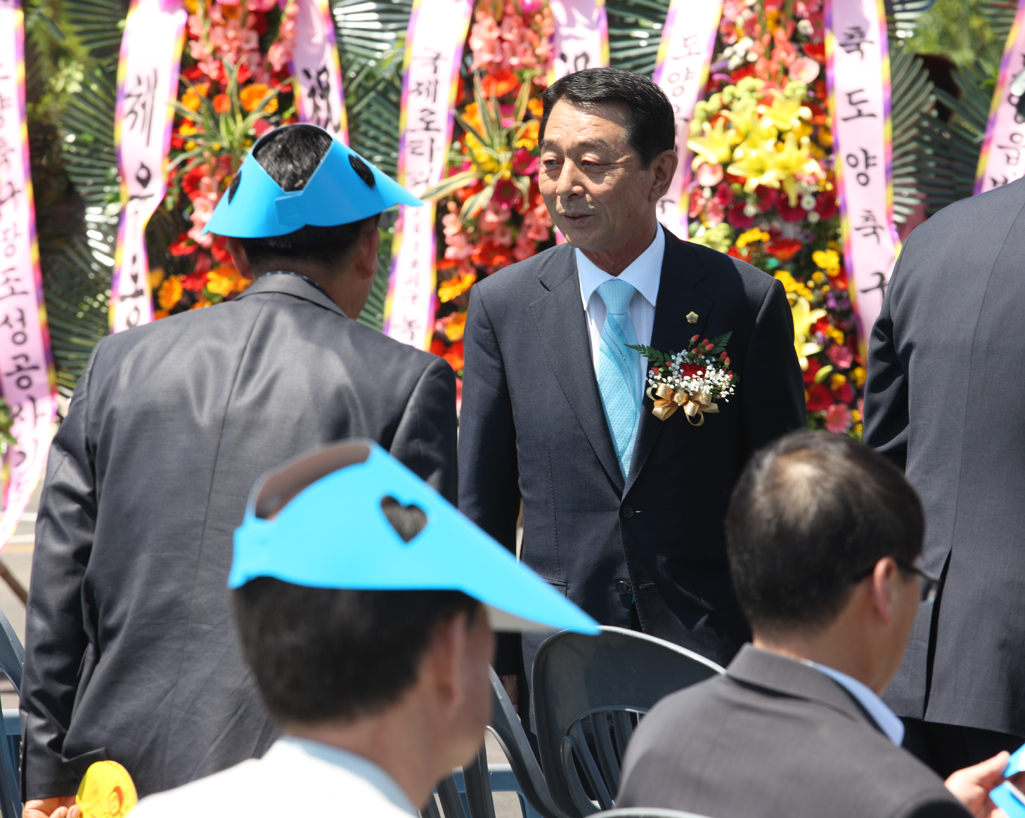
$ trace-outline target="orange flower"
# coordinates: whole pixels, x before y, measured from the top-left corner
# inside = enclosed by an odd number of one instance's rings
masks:
[[[516,75],[512,71],[505,69],[493,75],[487,75],[482,80],[482,89],[485,95],[492,97],[501,97],[506,95],[517,89],[520,83]]]
[[[250,112],[257,110],[260,106],[260,104],[268,95],[270,90],[267,85],[260,83],[255,83],[244,88],[240,93],[240,100],[244,109]],[[272,113],[276,111],[278,106],[276,96],[263,105],[263,110],[268,113]]]
[[[168,317],[169,315],[168,311],[160,309],[154,311],[154,320],[159,320]]]
[[[464,368],[463,340],[460,340],[449,347],[442,357],[449,363],[456,372]]]
[[[221,114],[228,113],[230,110],[230,99],[227,94],[222,93],[216,95],[211,102],[216,113]]]
[[[209,272],[206,287],[211,293],[225,297],[233,292],[240,277],[238,273],[232,265],[221,265]]]
[[[449,302],[468,290],[476,280],[476,273],[472,271],[468,271],[442,282],[439,287],[438,294],[439,300],[443,303]]]
[[[201,105],[201,99],[206,97],[209,89],[207,84],[200,84],[189,88],[182,97],[181,102],[182,106],[193,112],[198,111]]]
[[[179,276],[170,276],[161,286],[158,295],[158,302],[162,310],[170,311],[181,299],[183,290]]]
[[[459,312],[454,314],[445,320],[444,332],[449,341],[454,342],[459,341],[463,338],[466,320],[466,312]]]
[[[534,97],[528,101],[528,110],[535,118],[540,119],[543,114],[543,104],[540,98]]]
[[[193,309],[192,310],[205,308],[210,306],[213,304],[208,300],[204,299],[200,299],[189,309]]]

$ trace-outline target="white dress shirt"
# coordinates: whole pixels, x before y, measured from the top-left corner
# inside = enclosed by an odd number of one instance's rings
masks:
[[[593,366],[597,378],[599,368],[601,335],[607,312],[604,302],[596,289],[603,283],[617,278],[632,285],[636,291],[628,308],[628,316],[633,326],[638,345],[650,345],[665,247],[665,238],[662,226],[658,225],[654,239],[645,251],[639,256],[618,276],[614,277],[598,268],[579,249],[575,249],[575,254],[582,300],[587,319]],[[644,391],[644,373],[647,368],[647,361],[641,357],[636,380],[637,403],[641,402]]]
[[[248,760],[226,770],[175,789],[144,798],[132,812],[133,818],[223,818],[236,815],[248,818],[277,818],[304,813],[358,816],[362,818],[419,818],[419,814],[408,797],[382,768],[361,756],[317,742],[291,737],[283,737],[274,743],[263,758]]]
[[[885,735],[898,747],[902,745],[905,729],[904,724],[873,691],[864,684],[850,676],[829,667],[803,659],[804,664],[814,668],[827,675],[843,687],[862,705]]]

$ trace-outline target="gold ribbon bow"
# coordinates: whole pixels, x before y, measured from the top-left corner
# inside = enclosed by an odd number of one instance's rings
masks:
[[[682,407],[690,424],[696,427],[704,424],[704,413],[719,413],[718,408],[707,392],[694,395],[675,390],[665,384],[661,384],[656,388],[650,386],[647,390],[647,395],[654,403],[653,414],[661,420],[666,421],[677,409]]]

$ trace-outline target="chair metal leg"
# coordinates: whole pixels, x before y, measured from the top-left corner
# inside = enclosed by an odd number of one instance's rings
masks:
[[[441,813],[438,807],[433,792],[428,801],[420,811],[421,818],[442,818]]]
[[[448,776],[437,784],[437,792],[445,818],[466,818],[459,791],[453,776]]]
[[[485,747],[482,746],[475,760],[463,768],[464,781],[469,808],[470,818],[496,818]]]

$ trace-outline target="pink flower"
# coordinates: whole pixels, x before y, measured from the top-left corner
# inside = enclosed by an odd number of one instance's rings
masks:
[[[818,76],[820,72],[820,66],[816,61],[808,57],[799,57],[792,62],[788,70],[788,74],[790,79],[796,82],[808,85],[814,81]]]
[[[260,12],[267,12],[273,9],[278,4],[278,0],[247,0],[246,7],[249,11]]]
[[[833,344],[827,351],[828,356],[839,369],[849,369],[853,362],[853,351],[847,345],[839,345]]]
[[[837,403],[830,406],[826,411],[826,429],[831,432],[836,433],[846,433],[850,428],[852,424],[852,416],[849,407],[844,404]]]

